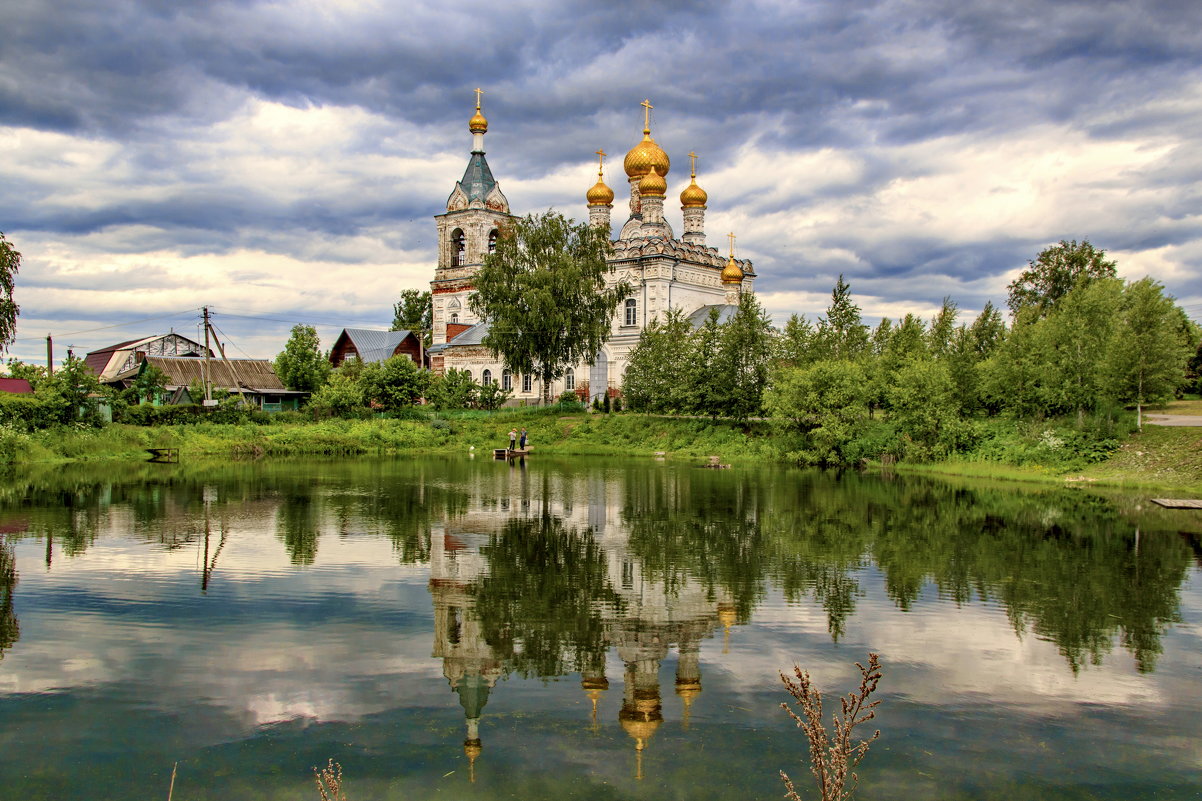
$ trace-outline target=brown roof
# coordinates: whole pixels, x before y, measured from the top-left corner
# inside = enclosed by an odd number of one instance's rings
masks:
[[[0,392],[4,392],[18,394],[32,394],[33,390],[30,384],[26,379],[22,379],[5,377],[0,377]]]
[[[282,391],[286,388],[276,375],[271,360],[233,359],[227,361],[212,358],[209,362],[210,380],[215,387],[233,390],[239,386],[248,389],[275,391]],[[168,375],[168,387],[189,386],[193,384],[201,384],[203,380],[204,359],[193,357],[167,357],[147,356],[145,361]],[[132,370],[118,378],[132,378],[136,373]]]

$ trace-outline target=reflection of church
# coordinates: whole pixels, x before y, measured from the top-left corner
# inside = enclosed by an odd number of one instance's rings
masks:
[[[735,259],[732,233],[729,257],[706,245],[705,223],[708,195],[696,182],[695,155],[689,154],[693,166],[690,183],[680,193],[683,232],[678,238],[664,215],[670,159],[650,135],[650,102],[645,102],[643,138],[625,155],[624,166],[630,190],[629,214],[614,245],[608,282],[627,281],[634,289],[616,311],[608,341],[589,364],[575,365],[552,388],[552,395],[582,387],[587,381],[592,397],[620,385],[629,355],[644,328],[678,308],[696,328],[714,311],[723,322],[734,312],[740,292],[751,292],[755,274],[750,261]],[[477,318],[469,307],[473,276],[494,247],[503,225],[511,218],[510,207],[485,158],[484,137],[488,128],[477,97],[477,111],[468,124],[474,141],[467,169],[447,200],[446,212],[436,217],[439,243],[438,261],[431,287],[433,298],[432,368],[439,372],[452,368],[469,371],[476,382],[501,384],[518,398],[533,400],[543,395],[536,376],[510,375],[481,343],[488,330],[488,323]],[[589,223],[610,230],[614,193],[603,181],[603,151],[597,151],[602,160],[596,184],[586,192]]]
[[[506,661],[485,640],[474,592],[488,573],[488,534],[534,505],[538,514],[552,513],[582,537],[592,537],[604,553],[607,586],[614,590],[618,600],[598,610],[603,621],[605,647],[616,652],[624,667],[624,686],[618,722],[631,739],[636,756],[636,775],[642,779],[642,755],[663,721],[660,666],[674,648],[679,653],[673,691],[683,700],[683,725],[687,728],[692,705],[702,690],[700,647],[721,625],[728,636],[735,619],[733,604],[713,597],[695,578],[670,587],[646,575],[642,565],[627,549],[625,528],[606,511],[607,486],[588,487],[589,506],[575,509],[568,503],[528,500],[523,487],[513,486],[515,500],[502,507],[475,497],[462,515],[435,526],[431,533],[430,589],[434,606],[435,640],[433,657],[443,659],[443,672],[464,709],[466,724],[465,752],[471,763],[471,778],[483,745],[479,730],[482,711],[498,678],[507,672]],[[591,704],[593,728],[599,728],[598,704],[610,687],[604,655],[592,664],[580,665],[581,687]],[[570,490],[560,497],[581,496]]]

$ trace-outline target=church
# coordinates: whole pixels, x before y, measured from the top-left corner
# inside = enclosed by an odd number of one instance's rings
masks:
[[[651,136],[650,101],[644,101],[643,138],[627,152],[623,164],[630,190],[629,213],[613,246],[607,282],[627,281],[634,291],[616,309],[609,338],[590,363],[571,366],[551,389],[552,398],[570,390],[591,399],[619,393],[629,355],[644,328],[663,318],[670,309],[680,309],[697,328],[715,308],[723,322],[733,314],[741,292],[752,292],[755,275],[751,261],[734,257],[733,233],[728,257],[706,244],[705,219],[708,195],[696,182],[695,154],[690,153],[690,182],[680,193],[682,232],[678,238],[665,214],[670,158]],[[511,375],[482,343],[490,325],[473,314],[468,302],[473,290],[473,277],[496,246],[502,226],[512,217],[510,206],[486,160],[484,142],[488,127],[477,89],[476,110],[468,125],[474,141],[467,168],[448,198],[445,212],[435,216],[438,235],[438,260],[431,286],[433,300],[430,363],[433,371],[465,370],[481,384],[499,383],[512,393],[512,402],[537,403],[543,394],[537,375]],[[614,191],[604,182],[604,152],[599,150],[598,180],[585,194],[589,223],[612,232]]]

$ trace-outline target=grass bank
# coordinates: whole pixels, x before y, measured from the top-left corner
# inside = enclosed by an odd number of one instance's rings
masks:
[[[765,422],[744,426],[724,421],[631,414],[606,415],[533,408],[485,412],[463,412],[415,415],[413,419],[332,420],[318,422],[284,421],[267,424],[203,424],[145,427],[113,424],[100,429],[66,428],[29,433],[0,430],[0,463],[43,463],[146,459],[146,448],[178,447],[182,458],[217,457],[396,455],[406,453],[485,453],[508,444],[508,430],[526,428],[535,454],[651,457],[661,451],[671,458],[701,460],[716,454],[728,463],[783,462],[782,448]],[[1067,433],[1011,421],[982,421],[987,436],[974,452],[927,464],[900,463],[892,468],[895,472],[952,475],[985,479],[1169,488],[1202,495],[1202,429],[1147,426],[1143,432],[1120,439],[1114,452],[1082,455]],[[1165,413],[1189,413],[1200,401],[1167,407]]]

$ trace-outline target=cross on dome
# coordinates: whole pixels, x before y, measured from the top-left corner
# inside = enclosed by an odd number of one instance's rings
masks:
[[[650,111],[654,108],[650,103],[649,99],[645,99],[641,104],[645,110],[645,117],[644,134],[650,134],[650,126],[649,122],[650,116]]]

